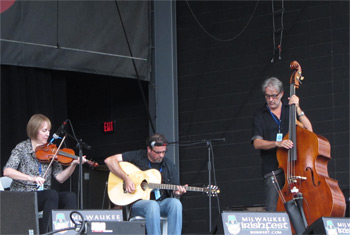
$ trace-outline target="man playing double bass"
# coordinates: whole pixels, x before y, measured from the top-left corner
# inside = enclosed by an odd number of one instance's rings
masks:
[[[278,198],[278,193],[271,179],[271,175],[275,174],[280,188],[282,188],[285,181],[283,171],[282,169],[278,168],[278,162],[276,156],[277,148],[282,148],[289,149],[293,147],[293,142],[287,139],[283,140],[283,137],[288,133],[289,127],[289,105],[294,104],[296,108],[296,114],[303,127],[312,132],[312,127],[311,123],[302,110],[299,105],[299,98],[294,95],[288,98],[289,102],[287,103],[283,102],[282,98],[284,94],[283,84],[280,80],[274,77],[272,77],[265,80],[262,85],[262,91],[265,97],[266,103],[261,109],[256,112],[253,119],[252,134],[251,142],[255,149],[260,149],[260,154],[262,161],[262,170],[265,198],[265,205],[266,211],[275,211]]]

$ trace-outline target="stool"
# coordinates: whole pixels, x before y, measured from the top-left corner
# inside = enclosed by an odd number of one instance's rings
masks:
[[[161,226],[161,234],[166,235],[168,234],[168,224],[167,219],[166,217],[162,217],[160,218]],[[129,221],[145,221],[145,218],[141,216],[134,216],[129,219]]]
[[[128,206],[124,206],[123,208],[125,212],[126,218],[126,220],[131,221],[141,221],[145,222],[145,217],[140,216],[136,216],[130,217],[130,205],[126,205]],[[161,229],[161,234],[166,235],[168,234],[168,226],[167,217],[160,217]]]

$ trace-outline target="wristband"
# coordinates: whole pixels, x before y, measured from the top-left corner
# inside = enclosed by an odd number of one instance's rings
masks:
[[[299,118],[305,115],[306,114],[302,111],[298,116],[298,118]]]

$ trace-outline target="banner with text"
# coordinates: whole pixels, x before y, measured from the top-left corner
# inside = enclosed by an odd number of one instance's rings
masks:
[[[241,235],[264,234],[271,234],[290,235],[292,234],[291,229],[289,218],[287,214],[283,212],[243,212],[227,211],[222,212],[222,218],[224,230],[224,235]]]
[[[72,213],[72,210],[52,210],[52,230],[55,231],[60,230],[66,228],[72,228],[76,227],[76,223],[81,224],[81,216],[77,213]],[[84,217],[85,222],[89,221],[89,222],[93,221],[104,222],[116,222],[123,221],[123,215],[122,210],[75,210],[78,212]],[[73,229],[68,230],[59,233],[62,234],[76,234],[76,231]],[[58,232],[54,234],[59,234]],[[73,219],[74,221],[70,220]]]

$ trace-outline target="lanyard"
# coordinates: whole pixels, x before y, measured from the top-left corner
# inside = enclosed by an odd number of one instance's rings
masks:
[[[281,120],[278,120],[276,117],[271,111],[268,105],[267,106],[267,107],[271,115],[276,123],[277,123],[278,127],[278,131],[280,134],[280,130]],[[281,116],[282,114],[282,110],[281,111]],[[282,107],[280,108],[282,109]]]
[[[153,188],[154,196],[155,196],[155,200],[157,200],[161,197],[160,190],[156,188],[154,190]],[[148,161],[148,165],[151,170],[152,168],[150,161]],[[162,165],[159,170],[160,172],[161,174],[162,172]]]
[[[150,161],[148,161],[148,165],[151,170],[152,168]],[[160,172],[161,174],[162,172],[162,165],[159,170]]]
[[[39,176],[41,176],[42,172],[42,165],[39,161],[38,166],[39,164]]]
[[[39,191],[45,190],[44,189],[44,185],[39,186],[41,185],[37,185],[37,186],[36,190]],[[39,161],[38,166],[39,164],[39,175],[41,178],[42,170],[42,165]]]

